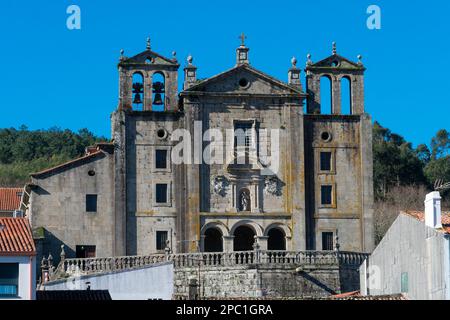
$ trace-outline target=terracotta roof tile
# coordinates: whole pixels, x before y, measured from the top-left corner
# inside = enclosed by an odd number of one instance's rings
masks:
[[[441,214],[441,222],[443,227],[443,231],[447,233],[450,233],[450,212],[448,211],[443,211]],[[425,215],[423,211],[418,211],[410,210],[408,211],[402,211],[401,213],[405,214],[423,222],[425,221]]]
[[[24,189],[18,188],[0,188],[0,211],[11,211],[18,210],[20,206],[21,198],[23,190]]]
[[[36,251],[35,245],[33,240],[32,235],[30,224],[28,218],[0,218],[0,256],[5,255],[35,255]]]

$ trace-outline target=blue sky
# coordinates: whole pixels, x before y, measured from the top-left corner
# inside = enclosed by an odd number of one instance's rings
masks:
[[[337,41],[338,53],[353,60],[361,53],[366,67],[366,109],[373,118],[416,144],[428,142],[439,128],[450,129],[450,82],[447,77],[450,72],[450,1],[348,0],[339,2],[326,0],[256,1],[231,0],[227,1],[197,0],[146,1],[142,0],[114,1],[87,0],[23,1],[2,0],[0,4],[1,51],[2,73],[0,80],[0,127],[17,127],[25,123],[31,130],[56,126],[76,130],[85,127],[100,135],[110,136],[109,114],[117,107],[118,83],[117,64],[121,48],[128,57],[144,50],[146,37],[151,36],[153,50],[168,57],[175,50],[183,66],[187,54],[191,53],[198,68],[198,77],[205,78],[232,67],[235,61],[235,49],[239,44],[238,35],[244,31],[248,36],[246,43],[250,48],[250,59],[253,66],[282,80],[286,80],[291,57],[295,55],[300,66],[304,66],[308,52],[315,62],[331,54],[331,42]],[[71,3],[81,7],[81,30],[68,30],[66,26],[66,9]],[[370,30],[366,27],[367,7],[375,3],[381,8],[382,30]]]

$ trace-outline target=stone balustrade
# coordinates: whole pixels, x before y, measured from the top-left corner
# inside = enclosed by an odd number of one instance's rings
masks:
[[[162,254],[157,254],[145,256],[130,256],[116,257],[72,259],[66,259],[62,256],[61,261],[55,271],[51,272],[50,280],[55,280],[74,275],[83,275],[133,269],[164,262],[173,262],[175,268],[227,266],[252,265],[280,265],[306,267],[337,266],[341,265],[352,266],[359,266],[368,256],[368,254],[352,252],[328,251],[302,251],[298,252],[284,251],[269,251],[255,250],[253,251],[209,253]]]

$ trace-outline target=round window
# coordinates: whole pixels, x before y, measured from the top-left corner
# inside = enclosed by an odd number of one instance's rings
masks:
[[[89,170],[88,173],[88,175],[92,177],[92,176],[96,176],[94,175],[96,174],[94,170]]]
[[[331,134],[328,132],[322,132],[321,134],[321,138],[322,140],[327,142],[331,141]]]
[[[164,139],[166,138],[168,134],[166,130],[164,129],[159,129],[157,132],[157,137],[160,139]]]
[[[249,84],[248,80],[245,78],[241,78],[239,81],[239,86],[243,88],[247,87]]]

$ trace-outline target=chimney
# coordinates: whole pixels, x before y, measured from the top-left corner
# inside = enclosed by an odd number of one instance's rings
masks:
[[[436,229],[442,228],[441,219],[441,197],[439,191],[435,191],[426,195],[425,204],[425,222],[426,226]]]

